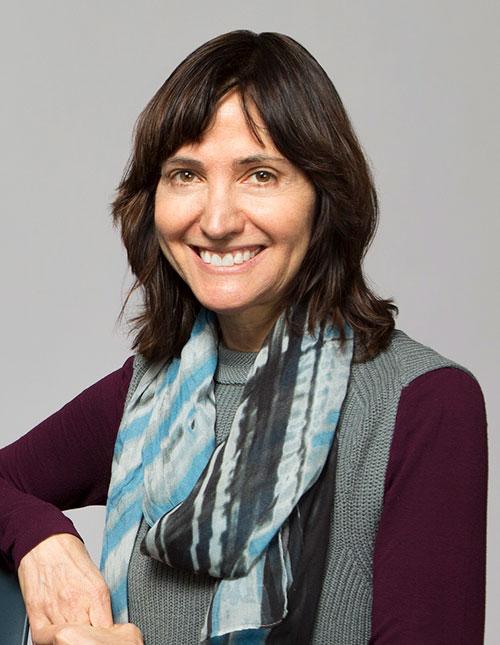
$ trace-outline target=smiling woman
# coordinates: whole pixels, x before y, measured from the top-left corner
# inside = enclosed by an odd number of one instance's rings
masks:
[[[113,219],[121,228],[130,263],[137,280],[131,291],[143,289],[147,306],[133,322],[138,331],[133,348],[146,358],[177,355],[189,337],[200,303],[217,312],[225,343],[236,349],[258,349],[280,312],[299,302],[308,302],[310,331],[328,321],[337,326],[343,340],[345,322],[357,331],[361,358],[370,358],[388,346],[397,306],[371,293],[360,266],[377,226],[378,204],[371,174],[345,110],[329,77],[304,47],[286,35],[268,33],[255,36],[242,29],[213,39],[193,52],[174,71],[144,109],[137,123],[134,150],[113,206]],[[263,249],[241,270],[210,272],[229,251],[239,247]],[[167,261],[158,256],[159,247]]]
[[[113,204],[113,220],[119,226],[135,281],[128,296],[140,289],[144,309],[132,320],[134,356],[12,445],[0,450],[0,550],[17,569],[36,643],[209,643],[384,644],[482,643],[484,616],[486,496],[486,417],[482,390],[470,370],[394,328],[395,304],[375,296],[364,280],[362,261],[377,226],[377,198],[370,172],[337,91],[319,63],[296,40],[278,33],[237,30],[214,38],[191,53],[172,73],[139,116],[132,155]],[[94,566],[62,508],[106,503],[106,522],[100,571]]]

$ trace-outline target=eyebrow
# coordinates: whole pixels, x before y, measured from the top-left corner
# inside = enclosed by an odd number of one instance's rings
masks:
[[[287,159],[283,157],[271,156],[260,154],[256,154],[234,160],[232,165],[235,167],[241,167],[249,165],[253,163],[261,163],[271,161],[287,161]],[[183,156],[174,156],[166,159],[163,165],[169,165],[177,163],[189,165],[194,168],[203,169],[205,165],[199,160],[194,158]]]

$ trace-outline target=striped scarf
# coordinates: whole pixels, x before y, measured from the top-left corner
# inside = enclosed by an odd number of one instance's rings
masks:
[[[142,552],[170,566],[210,575],[218,580],[199,641],[214,643],[269,643],[290,610],[290,595],[296,589],[305,531],[301,506],[319,485],[331,450],[341,406],[347,389],[353,350],[353,331],[346,323],[347,342],[342,352],[335,328],[327,327],[311,336],[307,331],[307,314],[303,308],[294,310],[292,321],[303,333],[288,333],[284,313],[275,324],[250,371],[228,438],[217,447],[215,440],[215,403],[213,378],[217,363],[218,337],[214,315],[202,308],[179,358],[151,363],[125,408],[116,440],[107,505],[101,568],[110,590],[115,623],[128,622],[127,591],[127,569],[142,515],[150,528],[140,547]],[[309,532],[318,530],[319,522],[310,522]],[[314,537],[324,545],[327,536],[323,534]]]

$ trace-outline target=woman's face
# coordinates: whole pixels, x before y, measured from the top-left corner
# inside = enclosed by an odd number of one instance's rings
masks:
[[[217,314],[260,317],[272,316],[285,288],[296,274],[308,247],[315,203],[315,190],[310,180],[275,148],[256,110],[250,109],[265,145],[261,147],[247,126],[237,92],[232,92],[221,100],[213,121],[200,143],[184,145],[164,162],[155,197],[155,223],[161,248],[166,258],[189,286],[200,303]]]

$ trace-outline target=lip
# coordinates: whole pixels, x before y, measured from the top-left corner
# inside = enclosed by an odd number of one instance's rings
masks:
[[[205,250],[211,250],[204,247],[195,247],[189,246],[189,248],[194,257],[196,265],[209,273],[216,274],[234,274],[243,273],[255,267],[260,261],[262,255],[264,255],[268,247],[262,247],[262,250],[249,260],[240,265],[226,266],[214,266],[203,261],[198,253],[197,249],[201,248]],[[242,249],[248,250],[256,248],[262,245],[253,245],[255,246],[241,247],[234,247],[234,251]],[[221,254],[231,252],[231,249],[225,249],[224,252],[212,250],[209,252]]]
[[[227,253],[234,253],[238,251],[249,251],[251,252],[259,249],[263,250],[265,247],[261,244],[256,244],[252,245],[235,246],[222,249],[218,249],[209,247],[202,246],[188,245],[199,254],[201,250],[206,251],[217,254],[223,256]]]

